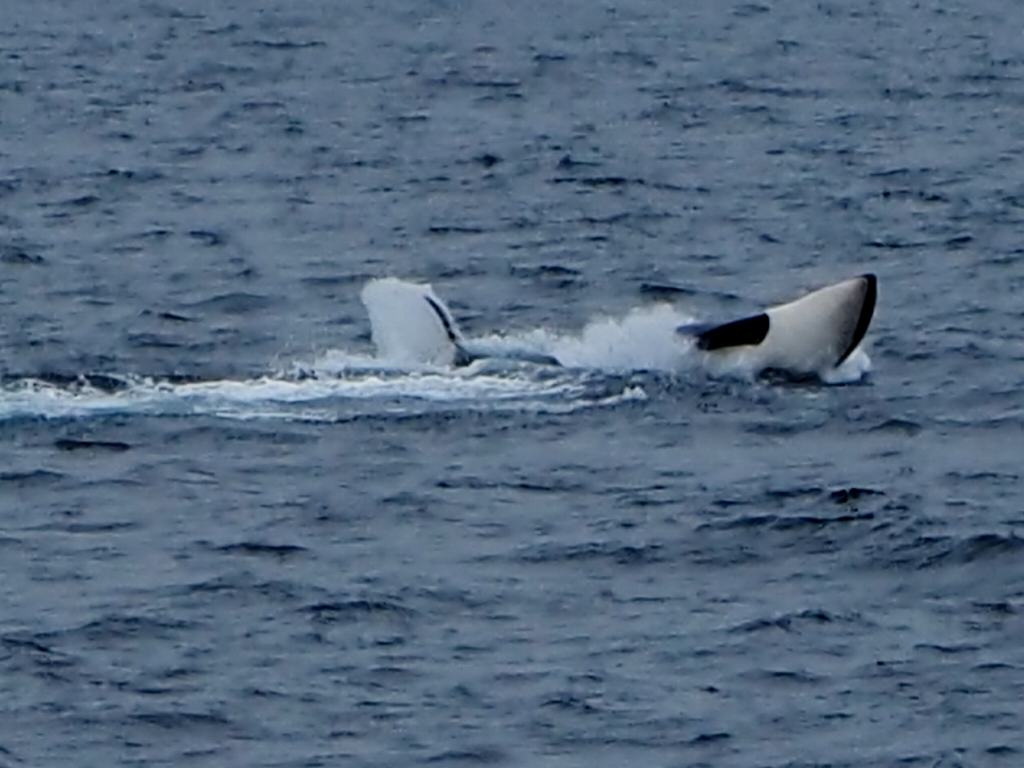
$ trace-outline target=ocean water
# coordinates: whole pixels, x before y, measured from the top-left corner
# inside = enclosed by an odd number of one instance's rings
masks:
[[[0,669],[0,766],[706,766],[739,768],[1019,766],[1024,758],[1024,512],[1020,457],[1024,439],[1024,8],[1014,1],[685,3],[215,2],[0,3]],[[864,271],[878,274],[879,302],[858,375],[840,386],[712,372],[672,332],[684,321],[739,316]],[[453,370],[375,344],[363,288],[385,277],[430,284],[474,342],[544,349],[569,364],[564,368],[486,361]],[[379,343],[399,312],[383,311],[373,331]]]

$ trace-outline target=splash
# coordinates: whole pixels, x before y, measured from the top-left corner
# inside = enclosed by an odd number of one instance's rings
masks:
[[[864,379],[871,370],[872,366],[870,357],[863,348],[858,348],[839,366],[822,374],[823,382],[831,385],[855,383]]]
[[[668,305],[654,305],[634,309],[622,318],[604,317],[592,320],[577,334],[556,332],[542,329],[516,335],[498,335],[485,337],[480,341],[499,352],[504,348],[515,349],[526,348],[552,356],[565,367],[619,373],[635,371],[654,371],[675,374],[693,366],[694,360],[689,345],[674,332],[678,326],[692,321],[691,317]]]

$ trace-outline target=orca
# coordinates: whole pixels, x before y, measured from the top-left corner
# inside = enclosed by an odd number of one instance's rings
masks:
[[[777,372],[788,378],[816,377],[829,383],[859,378],[867,356],[855,354],[871,323],[877,296],[877,280],[873,274],[864,274],[817,290],[791,302],[772,307],[754,315],[724,322],[667,326],[668,341],[677,336],[688,337],[696,349],[706,353],[708,368],[747,375]],[[428,284],[412,283],[389,277],[370,281],[360,294],[370,316],[372,339],[381,357],[402,363],[463,367],[482,359],[513,361],[548,366],[562,366],[565,362],[552,355],[498,336],[487,341],[469,340],[464,336],[449,309]]]
[[[877,298],[877,278],[869,272],[816,290],[788,303],[769,308],[758,314],[719,324],[690,324],[677,327],[677,333],[694,340],[696,347],[718,362],[740,362],[755,373],[778,371],[791,376],[815,376],[823,378],[847,361],[862,342],[872,319]]]

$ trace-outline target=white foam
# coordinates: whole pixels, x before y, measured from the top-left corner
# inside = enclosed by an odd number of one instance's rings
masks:
[[[612,372],[645,371],[676,372],[693,364],[687,345],[676,333],[676,327],[693,321],[692,317],[666,304],[635,308],[622,318],[603,317],[592,320],[577,334],[541,329],[513,336],[491,336],[481,340],[485,344],[499,348],[502,343],[514,348],[525,348],[553,356],[563,365],[570,368],[582,368]]]
[[[861,380],[872,370],[872,363],[870,357],[862,347],[858,347],[837,367],[823,371],[819,374],[823,382],[827,384],[850,384]]]
[[[301,378],[270,376],[247,380],[215,380],[191,383],[173,383],[142,379],[126,380],[124,388],[112,392],[85,385],[68,387],[29,378],[0,387],[0,421],[24,418],[85,418],[116,414],[164,416],[201,415],[235,419],[284,419],[302,421],[336,421],[367,414],[411,414],[442,410],[512,410],[560,412],[611,405],[645,396],[637,387],[596,388],[566,371],[556,376],[532,377],[519,370],[487,372],[485,364],[458,371],[368,371],[338,375],[305,374]]]

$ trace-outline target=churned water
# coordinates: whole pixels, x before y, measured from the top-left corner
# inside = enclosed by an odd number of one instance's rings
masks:
[[[1024,496],[1020,490],[1024,421],[1024,7],[1011,0],[933,2],[551,3],[362,2],[8,2],[0,6],[0,766],[339,766],[486,765],[775,767],[1018,766],[1024,758]],[[712,374],[672,331],[690,319],[735,317],[864,271],[879,275],[879,302],[860,376],[842,386]],[[556,353],[566,368],[481,360],[458,370],[376,350],[362,289],[383,277],[430,283],[471,339]]]

